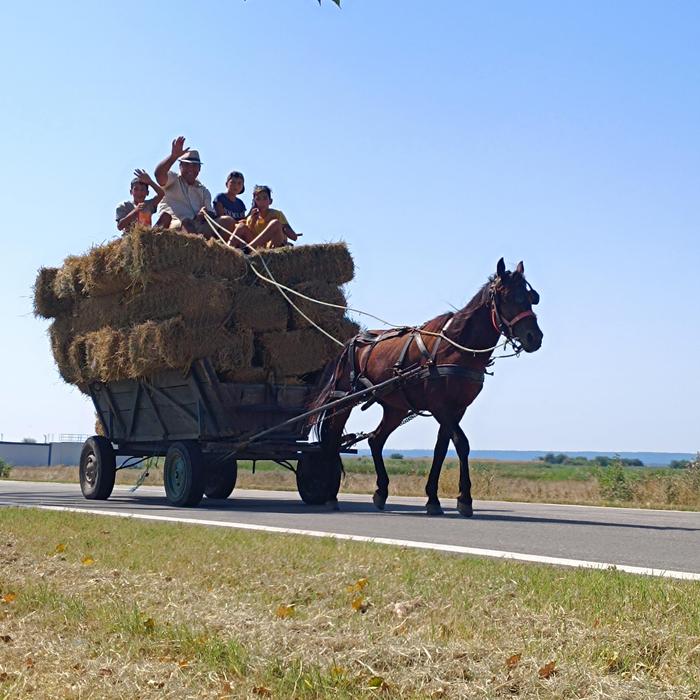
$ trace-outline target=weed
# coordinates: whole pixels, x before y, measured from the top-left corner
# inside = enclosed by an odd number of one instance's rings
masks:
[[[10,474],[12,470],[12,466],[7,462],[0,457],[0,478],[9,478]]]

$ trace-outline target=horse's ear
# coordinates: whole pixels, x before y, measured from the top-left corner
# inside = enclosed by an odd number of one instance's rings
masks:
[[[525,274],[524,273],[524,265],[523,261],[520,261],[517,265],[515,271],[521,275]]]
[[[506,270],[504,260],[503,258],[500,258],[497,264],[497,276],[502,279],[506,278],[505,277]]]

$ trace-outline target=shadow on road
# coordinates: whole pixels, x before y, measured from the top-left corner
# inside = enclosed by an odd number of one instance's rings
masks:
[[[37,506],[51,506],[119,511],[127,509],[155,514],[176,514],[183,518],[219,519],[215,516],[230,515],[236,512],[301,515],[310,520],[309,524],[319,516],[354,513],[379,517],[427,518],[423,504],[388,503],[385,511],[378,511],[370,501],[344,500],[342,493],[336,510],[330,506],[308,506],[301,501],[296,493],[289,492],[289,498],[258,498],[247,496],[237,498],[235,494],[228,500],[211,500],[204,498],[198,507],[192,508],[172,508],[163,495],[144,493],[116,493],[107,501],[96,501],[86,500],[74,493],[41,494],[30,490],[14,490],[4,498],[0,495],[0,505]],[[444,516],[429,519],[438,521],[457,520],[464,521],[466,527],[471,522],[518,523],[524,526],[544,524],[618,528],[657,531],[700,532],[700,527],[686,527],[603,520],[604,510],[597,511],[590,519],[563,517],[558,518],[524,514],[502,506],[492,508],[478,507],[473,520],[466,519],[459,515],[455,509],[446,507]]]

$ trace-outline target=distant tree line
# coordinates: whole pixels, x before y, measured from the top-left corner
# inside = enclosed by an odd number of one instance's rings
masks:
[[[633,466],[645,466],[641,459],[629,458],[598,456],[590,460],[584,456],[571,457],[563,453],[548,453],[542,456],[537,459],[547,464],[570,465],[593,465],[603,467],[608,467],[612,465]]]

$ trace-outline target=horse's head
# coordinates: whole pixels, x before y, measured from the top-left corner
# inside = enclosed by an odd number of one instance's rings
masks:
[[[496,274],[490,286],[490,299],[493,324],[508,340],[519,343],[526,352],[534,352],[541,347],[543,334],[538,325],[536,316],[531,307],[539,303],[539,295],[525,279],[523,262],[518,263],[515,270],[511,272],[506,269],[503,258],[498,261]]]

